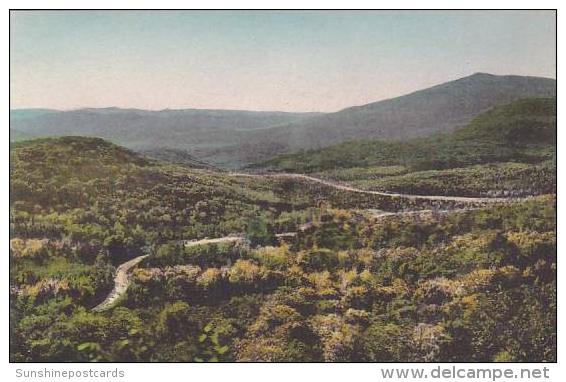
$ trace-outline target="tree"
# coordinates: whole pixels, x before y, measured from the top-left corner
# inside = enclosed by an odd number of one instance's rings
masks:
[[[246,237],[250,244],[255,247],[260,246],[274,245],[277,241],[274,233],[271,228],[263,218],[256,218],[248,222],[246,233]]]

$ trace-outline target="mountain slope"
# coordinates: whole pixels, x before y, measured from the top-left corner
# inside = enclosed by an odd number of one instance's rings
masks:
[[[479,73],[474,75],[395,98],[348,109],[298,122],[287,126],[268,129],[258,132],[256,139],[250,143],[257,145],[274,143],[271,151],[288,152],[298,149],[322,147],[350,140],[371,139],[396,140],[429,135],[433,133],[451,131],[468,123],[473,117],[495,106],[505,104],[521,98],[534,97],[554,97],[556,93],[556,81],[552,79],[515,76],[498,76]]]
[[[449,168],[514,159],[528,160],[529,155],[534,155],[531,159],[536,161],[539,154],[545,157],[546,153],[530,153],[529,148],[553,150],[556,143],[556,98],[536,98],[516,101],[510,104],[496,107],[478,116],[466,126],[451,133],[434,135],[426,138],[416,138],[405,141],[386,142],[381,140],[367,141],[352,141],[315,150],[309,150],[294,154],[282,155],[266,162],[252,167],[293,172],[310,172],[340,168],[379,166],[405,166],[416,170]]]
[[[56,113],[59,111],[51,109],[32,108],[27,109],[14,109],[10,110],[10,121],[11,123],[15,121],[43,116]]]
[[[182,165],[186,167],[198,169],[204,169],[221,171],[221,169],[206,162],[200,160],[191,155],[187,151],[180,149],[175,149],[169,148],[158,147],[150,149],[140,150],[140,153],[148,157],[168,162]]]
[[[33,138],[28,134],[24,133],[14,129],[10,129],[10,138],[9,136],[10,142],[16,142],[29,139]]]

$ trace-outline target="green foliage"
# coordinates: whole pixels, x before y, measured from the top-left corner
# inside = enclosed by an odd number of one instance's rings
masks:
[[[272,229],[265,220],[260,218],[257,218],[250,221],[247,226],[246,235],[247,240],[249,240],[250,244],[255,247],[260,246],[272,245],[276,243],[275,234]]]
[[[291,212],[294,207],[281,193],[278,197],[260,182],[250,179],[234,179],[219,173],[213,176],[203,172],[147,160],[127,150],[95,138],[63,137],[64,138],[27,141],[11,147],[10,189],[11,201],[11,230],[21,237],[44,237],[84,242],[97,241],[108,250],[113,261],[117,263],[138,255],[143,246],[178,240],[222,236],[245,231],[251,219],[261,215],[270,219],[282,212]]]
[[[230,347],[227,343],[234,332],[234,328],[229,321],[224,320],[217,322],[210,322],[204,326],[201,333],[198,338],[200,349],[199,355],[195,357],[195,361],[200,362],[216,362],[229,361],[231,360],[229,351]]]
[[[158,246],[156,261],[134,271],[125,306],[104,314],[91,313],[80,306],[72,293],[65,297],[65,288],[53,289],[41,300],[31,298],[36,288],[12,297],[14,359],[51,361],[64,360],[96,361],[123,360],[211,362],[220,361],[432,361],[552,361],[556,359],[556,270],[555,197],[537,197],[521,203],[451,214],[441,219],[410,216],[378,218],[331,210],[321,222],[302,232],[293,246],[267,247],[244,252],[232,265],[215,266],[214,256],[198,257],[204,247],[195,247],[191,255],[176,256],[179,245]],[[315,238],[338,223],[358,240],[350,248],[318,247]],[[18,243],[14,255],[27,251],[26,243]],[[40,281],[44,274],[38,270],[36,276]],[[49,266],[45,274],[55,275]],[[195,257],[200,265],[190,264]]]
[[[10,235],[10,360],[19,362],[126,361],[212,362],[219,361],[448,361],[556,361],[556,195],[544,195],[512,203],[456,212],[378,216],[358,209],[380,207],[391,210],[423,208],[419,202],[334,192],[324,185],[307,185],[296,180],[236,179],[155,163],[96,139],[68,138],[21,143],[12,148]],[[118,306],[101,314],[90,311],[111,289],[117,264],[143,253],[150,253],[131,273],[128,291]],[[335,172],[349,181],[367,176],[414,180],[425,189],[433,188],[425,174],[412,175],[410,166]],[[443,171],[434,174],[435,179],[446,177],[445,188],[461,179],[472,190],[485,191],[473,182],[484,167]],[[185,240],[246,232],[252,248],[244,244],[185,245]],[[524,164],[500,164],[481,181],[505,172],[533,174]],[[274,233],[293,231],[288,243],[276,242]],[[531,138],[522,124],[511,124],[509,130]],[[555,163],[545,162],[532,168],[551,170]],[[313,208],[321,198],[333,207]],[[522,146],[522,138],[510,143]],[[504,121],[497,113],[492,119]]]
[[[430,170],[374,177],[373,172],[374,167],[370,167],[364,171],[345,169],[338,171],[328,171],[317,175],[339,181],[346,181],[356,187],[363,189],[409,194],[462,196],[479,197],[493,197],[524,196],[538,194],[553,193],[556,189],[556,160],[547,160],[537,164],[532,164],[511,162],[477,165],[466,167],[441,170]]]

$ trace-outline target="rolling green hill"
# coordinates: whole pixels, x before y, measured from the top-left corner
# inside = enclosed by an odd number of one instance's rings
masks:
[[[12,145],[10,153],[10,183],[13,229],[21,235],[32,236],[48,224],[56,238],[66,237],[103,241],[116,234],[116,227],[120,225],[121,239],[131,242],[150,244],[159,240],[201,237],[208,235],[222,236],[231,232],[240,232],[244,230],[247,217],[256,215],[263,209],[289,209],[290,205],[270,191],[263,192],[254,190],[253,180],[237,181],[218,173],[213,174],[152,160],[98,138],[74,137],[61,137],[20,142]],[[31,213],[36,216],[32,222],[27,219]],[[135,237],[140,230],[145,233],[141,237]]]
[[[490,142],[510,147],[520,147],[532,145],[556,145],[556,119],[557,107],[555,98],[530,98],[519,100],[509,104],[494,108],[482,114],[473,120],[470,124],[454,133],[454,139]]]
[[[405,141],[390,142],[378,141],[353,141],[317,150],[309,150],[294,154],[283,155],[251,168],[263,168],[282,171],[297,172],[313,172],[341,168],[402,165],[414,170],[452,168],[484,163],[512,160],[535,162],[548,157],[556,142],[556,100],[552,98],[519,100],[513,103],[495,108],[477,117],[466,126],[452,133]]]

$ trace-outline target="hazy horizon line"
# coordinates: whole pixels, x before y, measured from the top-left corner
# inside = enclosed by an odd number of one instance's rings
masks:
[[[67,109],[63,108],[60,109],[40,106],[20,107],[14,108],[10,107],[10,111],[33,110],[45,110],[57,112],[67,112],[93,109],[91,110],[98,110],[112,109],[125,110],[155,112],[178,111],[194,110],[197,111],[218,111],[241,112],[268,113],[306,114],[330,114],[339,112],[351,108],[360,107],[371,104],[410,95],[418,92],[477,75],[487,75],[497,77],[528,77],[552,80],[556,81],[556,77],[551,77],[532,75],[510,74],[494,74],[480,71],[461,77],[444,81],[440,83],[391,97],[387,97],[366,103],[347,106],[333,111],[297,111],[279,110],[275,109],[271,110],[266,110],[219,108],[200,108],[196,107],[172,108],[163,108],[157,109],[134,107],[136,106],[118,106],[114,105],[104,106],[79,106]]]

